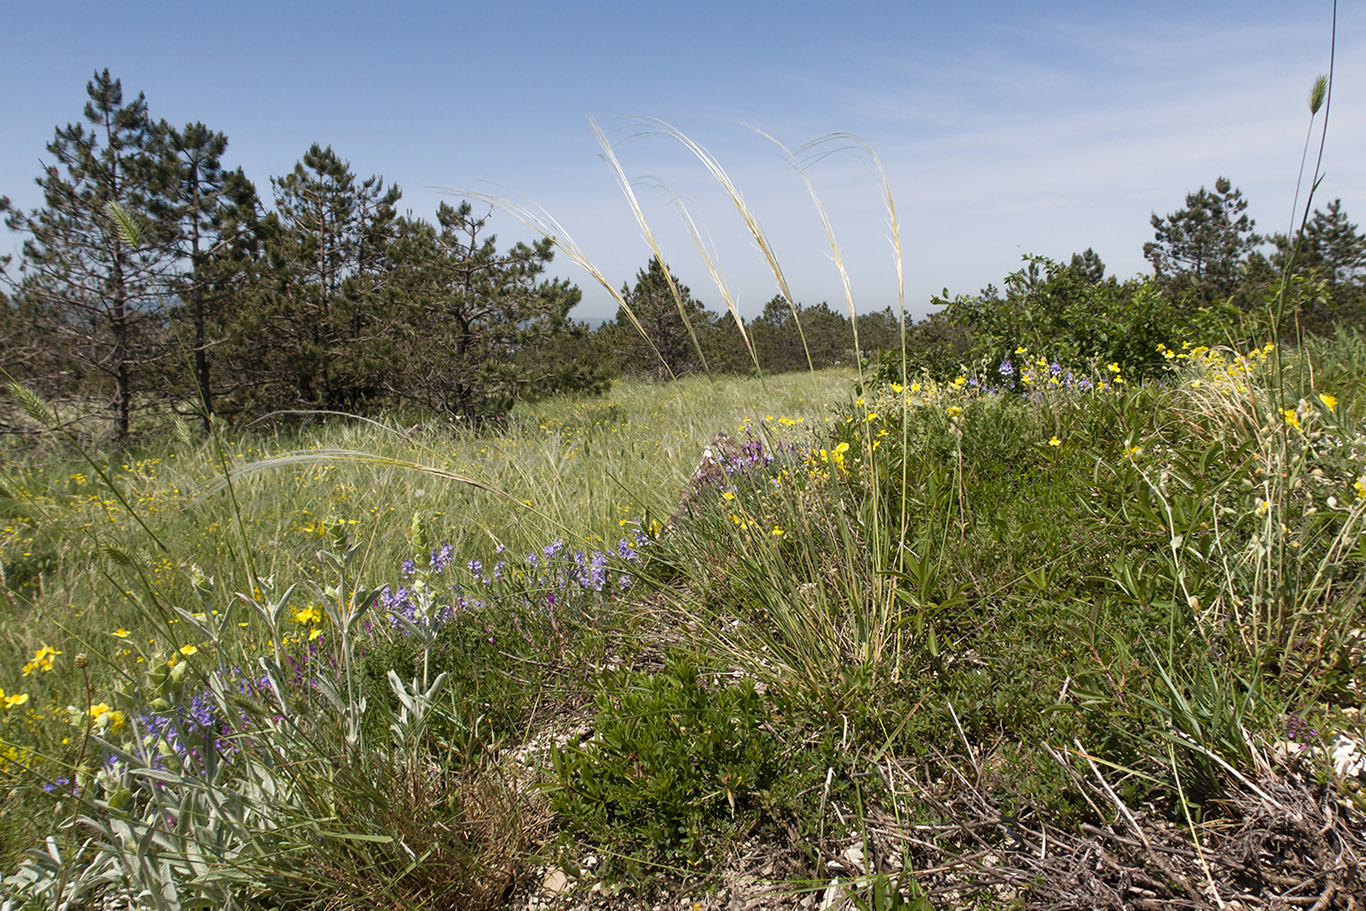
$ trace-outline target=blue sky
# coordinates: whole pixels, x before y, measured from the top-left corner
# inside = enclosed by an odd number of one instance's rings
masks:
[[[594,115],[615,144],[673,269],[711,309],[723,304],[669,200],[683,198],[712,246],[742,312],[755,314],[776,291],[772,276],[714,181],[680,146],[630,116],[667,120],[711,151],[737,183],[771,240],[798,300],[845,307],[844,292],[811,197],[776,147],[750,129],[756,126],[792,147],[832,132],[857,133],[876,151],[886,168],[901,221],[908,311],[923,315],[933,293],[971,293],[1015,270],[1026,252],[1062,258],[1090,246],[1122,277],[1149,271],[1140,250],[1152,236],[1149,217],[1181,208],[1185,194],[1226,174],[1244,192],[1260,231],[1286,230],[1308,118],[1306,98],[1315,75],[1328,70],[1330,2],[1031,2],[745,3],[306,3],[130,3],[17,3],[5,12],[6,54],[0,58],[0,192],[26,208],[40,203],[33,181],[56,125],[78,120],[92,71],[107,66],[129,93],[145,92],[152,115],[180,124],[197,120],[228,134],[228,165],[241,165],[269,201],[269,177],[289,171],[312,141],[331,145],[362,176],[378,173],[405,191],[401,207],[428,218],[452,190],[473,190],[535,203],[554,217],[616,286],[632,278],[651,253],[586,124]],[[896,275],[879,185],[863,160],[841,152],[810,169],[841,245],[860,312],[896,304]],[[1366,220],[1366,9],[1345,3],[1339,14],[1337,64],[1321,203],[1340,197],[1350,218]],[[561,259],[551,268],[585,289],[580,318],[612,316],[616,308],[583,271]],[[530,236],[512,216],[495,212],[491,225],[505,242]],[[16,237],[4,234],[0,250],[16,249]]]

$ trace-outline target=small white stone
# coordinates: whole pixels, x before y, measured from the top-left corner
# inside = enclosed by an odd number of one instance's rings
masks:
[[[569,883],[569,877],[563,870],[555,869],[548,874],[543,881],[542,886],[542,891],[548,895],[555,895],[567,890]]]

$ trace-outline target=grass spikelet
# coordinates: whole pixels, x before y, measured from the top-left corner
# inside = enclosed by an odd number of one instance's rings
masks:
[[[113,222],[120,240],[127,249],[136,250],[142,246],[142,237],[141,230],[126,209],[117,202],[111,201],[106,205],[106,211]]]
[[[21,405],[27,415],[45,429],[49,429],[57,425],[58,421],[55,415],[36,393],[23,384],[16,382],[11,382],[7,384],[11,396]]]

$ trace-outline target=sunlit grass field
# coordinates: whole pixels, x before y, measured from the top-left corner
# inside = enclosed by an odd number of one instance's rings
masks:
[[[150,586],[174,602],[194,597],[191,579],[213,579],[215,586],[245,586],[246,574],[271,581],[316,575],[316,553],[337,531],[362,544],[363,575],[382,578],[410,558],[409,533],[415,517],[465,560],[486,558],[499,545],[514,552],[535,550],[557,538],[583,547],[615,543],[625,526],[664,520],[672,513],[706,443],[716,432],[805,441],[851,393],[852,371],[833,370],[758,380],[693,378],[669,385],[622,382],[603,398],[557,399],[519,408],[496,428],[477,433],[448,425],[413,425],[339,418],[293,430],[224,432],[220,442],[158,437],[108,461],[96,454],[92,465],[71,451],[9,452],[4,524],[0,529],[9,608],[0,627],[5,668],[21,668],[40,645],[118,655],[128,646],[109,636],[140,625],[139,594],[124,591],[99,569],[102,547],[135,554]],[[33,702],[69,702],[76,694],[68,674],[50,692],[32,691]],[[4,683],[9,691],[22,688],[15,678]]]

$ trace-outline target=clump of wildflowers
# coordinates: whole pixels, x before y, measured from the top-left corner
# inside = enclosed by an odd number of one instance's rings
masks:
[[[526,605],[535,599],[542,606],[561,606],[574,597],[590,593],[610,598],[618,598],[632,583],[629,572],[609,572],[613,564],[635,564],[649,538],[638,527],[630,536],[620,539],[613,550],[570,550],[563,540],[555,540],[536,552],[527,553],[521,561],[508,561],[504,545],[497,546],[491,568],[480,558],[470,558],[465,564],[465,575],[458,579],[451,570],[454,563],[454,548],[449,542],[432,551],[427,567],[418,569],[412,560],[403,562],[401,571],[408,584],[383,587],[377,596],[377,606],[388,617],[390,627],[410,632],[412,627],[435,629],[466,612]]]
[[[48,672],[53,670],[53,659],[63,653],[50,646],[42,646],[36,652],[34,658],[22,667],[22,676],[29,676],[36,671]]]

